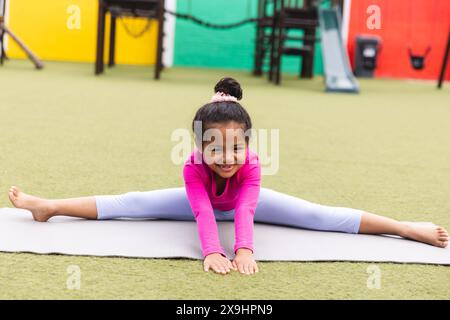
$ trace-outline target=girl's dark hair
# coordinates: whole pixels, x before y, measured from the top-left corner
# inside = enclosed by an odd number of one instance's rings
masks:
[[[232,121],[243,125],[244,133],[252,127],[250,116],[240,103],[232,101],[223,101],[221,102],[211,102],[204,105],[198,109],[192,123],[192,129],[197,136],[197,142],[201,142],[204,133],[208,128],[209,125],[215,123],[220,123]],[[214,90],[215,93],[220,92],[234,96],[238,100],[242,100],[242,89],[239,83],[235,79],[228,77],[223,78],[215,85]],[[200,132],[195,132],[195,121],[201,121],[202,127],[201,137],[199,137]],[[246,135],[246,139],[248,143],[249,135]]]
[[[214,90],[215,93],[220,91],[235,97],[236,97],[238,101],[242,99],[242,89],[240,85],[236,80],[232,78],[226,77],[227,78],[223,78],[215,85]]]

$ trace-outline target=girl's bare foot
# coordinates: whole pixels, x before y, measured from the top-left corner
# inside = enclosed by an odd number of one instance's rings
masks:
[[[403,237],[430,244],[434,246],[445,248],[448,245],[449,237],[447,230],[442,227],[438,226],[426,226],[408,223],[404,223],[407,227],[405,233]]]
[[[54,214],[55,210],[50,200],[44,199],[27,194],[21,191],[16,187],[12,186],[9,191],[9,198],[12,203],[16,208],[31,210],[34,220],[41,222],[45,222],[49,220]]]

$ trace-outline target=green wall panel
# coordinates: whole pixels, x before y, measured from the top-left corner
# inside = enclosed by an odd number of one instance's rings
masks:
[[[248,24],[237,28],[224,30],[207,28],[186,20],[177,18],[175,34],[174,65],[232,69],[253,70],[254,43],[256,32],[255,23]],[[177,0],[177,13],[188,13],[205,21],[222,24],[236,22],[251,17],[255,17],[257,13],[257,0]],[[298,73],[300,69],[300,58],[283,56],[282,72]],[[322,61],[320,44],[317,42],[314,64],[315,74],[322,74]]]

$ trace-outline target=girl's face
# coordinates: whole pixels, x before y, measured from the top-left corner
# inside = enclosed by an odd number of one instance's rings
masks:
[[[221,177],[224,178],[230,178],[242,167],[245,161],[247,147],[247,143],[243,129],[243,125],[232,121],[225,123],[216,123],[209,126],[204,135],[203,150],[203,158],[211,170]]]

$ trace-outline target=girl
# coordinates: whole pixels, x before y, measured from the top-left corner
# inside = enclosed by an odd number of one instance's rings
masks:
[[[217,273],[226,274],[232,269],[248,275],[259,271],[253,256],[253,221],[311,229],[366,234],[392,234],[444,248],[448,245],[448,233],[444,228],[433,226],[418,226],[352,208],[328,206],[314,203],[269,189],[260,187],[261,170],[257,155],[248,149],[249,138],[246,133],[252,126],[248,113],[238,102],[242,97],[242,90],[238,82],[231,78],[223,78],[215,86],[215,94],[210,102],[201,107],[194,117],[193,125],[197,148],[186,161],[183,170],[185,188],[173,188],[143,192],[130,192],[118,195],[101,195],[77,198],[52,200],[39,198],[25,193],[13,186],[9,189],[9,198],[15,207],[30,210],[36,221],[45,222],[54,216],[61,215],[101,220],[125,217],[132,218],[154,218],[196,221],[204,259],[204,271],[211,269]],[[229,261],[219,241],[216,220],[235,220],[235,240],[233,261]],[[229,131],[234,132],[230,139]],[[203,138],[211,135],[211,139]]]

